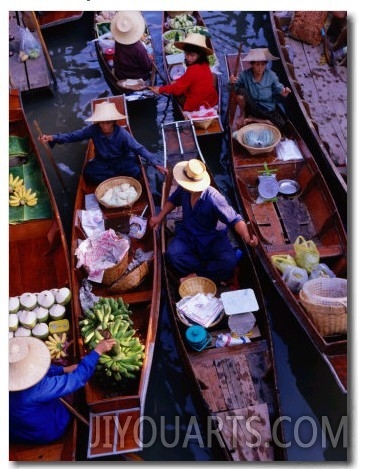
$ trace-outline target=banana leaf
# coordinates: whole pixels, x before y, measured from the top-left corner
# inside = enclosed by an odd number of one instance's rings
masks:
[[[26,189],[32,188],[32,192],[36,192],[38,200],[36,205],[32,207],[26,205],[17,207],[13,207],[9,206],[9,223],[13,224],[36,219],[40,219],[51,218],[52,214],[52,207],[50,202],[49,193],[43,179],[43,175],[39,163],[34,155],[30,155],[29,159],[27,163],[19,166],[9,168],[9,174],[12,173],[14,177],[19,176],[24,182]]]
[[[27,137],[20,137],[12,135],[10,135],[9,138],[9,156],[10,158],[16,156],[24,156],[28,155],[30,151],[28,139]]]

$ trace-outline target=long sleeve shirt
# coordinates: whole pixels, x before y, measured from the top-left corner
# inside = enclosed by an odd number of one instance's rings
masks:
[[[276,98],[280,96],[281,91],[283,90],[284,86],[279,80],[278,76],[271,70],[266,69],[261,80],[258,82],[255,81],[251,69],[243,71],[239,75],[234,88],[239,95],[239,89],[242,88],[246,89],[250,94],[253,100],[258,104],[264,107],[266,110],[271,111],[275,110],[276,104]]]
[[[197,111],[201,106],[205,106],[207,108],[212,107],[218,104],[218,94],[214,84],[213,76],[209,64],[205,63],[200,64],[195,64],[188,66],[185,73],[171,84],[159,87],[159,92],[179,96],[185,96],[185,102],[183,106],[183,110],[188,111]]]
[[[35,385],[27,389],[19,391],[13,391],[9,393],[9,425],[10,441],[14,442],[47,443],[54,441],[59,438],[65,433],[71,418],[69,412],[59,399],[82,388],[93,374],[100,355],[94,350],[89,354],[85,356],[74,371],[70,373],[64,373],[63,367],[52,365],[44,378]]]
[[[150,164],[154,166],[159,164],[154,154],[150,152],[142,145],[127,131],[118,125],[115,125],[112,135],[104,135],[100,128],[99,124],[91,124],[91,125],[69,133],[62,133],[54,134],[52,145],[56,143],[60,144],[92,139],[95,150],[95,156],[104,159],[111,159],[125,157],[128,159],[133,159],[135,165],[137,164],[135,155],[139,155],[143,158]]]
[[[152,62],[149,57],[146,49],[140,40],[135,43],[127,45],[116,42],[115,44],[114,67],[116,76],[118,80],[127,79],[137,79],[141,78],[145,80],[149,78],[152,67]]]

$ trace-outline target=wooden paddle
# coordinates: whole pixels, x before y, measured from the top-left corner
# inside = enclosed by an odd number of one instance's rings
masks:
[[[228,118],[230,111],[234,104],[233,99],[234,101],[234,95],[233,86],[232,84],[229,93],[228,105],[227,110],[226,117],[226,121],[228,121]],[[241,54],[243,45],[243,42],[241,42],[238,48],[238,51],[234,69],[233,74],[235,76],[237,76],[238,69],[240,61]]]

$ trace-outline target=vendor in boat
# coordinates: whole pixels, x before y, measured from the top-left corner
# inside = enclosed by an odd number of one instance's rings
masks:
[[[43,341],[34,337],[17,337],[9,340],[9,422],[10,443],[24,443],[45,444],[50,443],[62,437],[65,433],[71,421],[71,415],[60,399],[65,397],[83,387],[93,374],[101,354],[110,351],[117,341],[113,339],[103,340],[87,355],[77,364],[66,367],[51,364],[51,358],[49,349]]]
[[[118,80],[135,79],[142,79],[149,85],[150,79],[153,62],[153,56],[149,54],[144,44],[141,39],[145,31],[145,21],[140,11],[118,11],[111,21],[111,33],[115,41],[114,68],[115,75]]]
[[[114,103],[106,102],[102,102],[97,104],[91,117],[85,120],[93,123],[81,129],[68,133],[60,133],[52,135],[43,135],[39,138],[42,143],[48,142],[53,147],[55,143],[60,144],[92,139],[95,150],[95,157],[88,162],[84,169],[84,177],[87,183],[95,184],[99,184],[107,179],[118,176],[128,176],[138,179],[141,177],[141,171],[137,159],[138,154],[163,174],[168,174],[168,169],[158,164],[156,156],[150,152],[142,145],[125,129],[117,124],[117,121],[126,117],[118,111]]]
[[[240,112],[240,116],[237,120],[237,129],[252,122],[261,122],[274,125],[281,129],[285,126],[286,118],[278,106],[277,101],[279,97],[287,97],[291,90],[280,82],[278,77],[275,72],[267,68],[268,61],[277,60],[279,59],[272,55],[267,48],[252,48],[249,52],[242,60],[250,63],[250,68],[241,72],[238,76],[231,75],[229,80],[235,91]]]
[[[177,188],[169,197],[159,214],[150,218],[149,223],[150,227],[157,228],[167,215],[177,206],[182,206],[183,218],[181,223],[177,225],[175,235],[166,252],[166,259],[169,266],[182,280],[192,276],[199,276],[206,277],[217,283],[229,281],[233,276],[238,260],[227,233],[229,227],[234,229],[249,246],[257,246],[257,238],[249,233],[247,226],[243,219],[228,203],[222,194],[210,185],[210,178],[205,166],[200,160],[193,159],[177,163],[174,168],[173,175],[178,184]]]
[[[183,41],[177,41],[174,43],[175,47],[184,51],[185,55],[186,70],[184,74],[169,85],[149,87],[156,94],[162,93],[174,95],[183,100],[183,110],[189,112],[198,111],[202,105],[206,108],[212,108],[218,104],[218,94],[214,82],[214,78],[210,68],[208,57],[214,53],[206,44],[206,39],[204,35],[196,33],[189,33]]]

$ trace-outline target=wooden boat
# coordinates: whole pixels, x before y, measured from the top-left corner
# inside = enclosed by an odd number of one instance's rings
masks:
[[[292,12],[270,12],[270,21],[276,50],[272,51],[282,60],[273,63],[274,70],[291,86],[292,95],[287,98],[286,105],[290,115],[294,116],[293,121],[312,152],[329,185],[345,225],[347,221],[347,162],[348,146],[347,135],[348,131],[347,120],[348,106],[347,102],[348,84],[348,68],[337,61],[332,67],[328,62],[328,50],[334,55],[333,48],[329,46],[328,31],[324,32],[324,40],[316,46],[292,38],[288,31]]]
[[[23,110],[19,91],[10,89],[9,96],[9,137],[22,143],[23,148],[27,148],[27,154],[20,157],[14,157],[9,169],[9,173],[20,177],[26,184],[30,183],[37,194],[38,202],[34,207],[9,207],[9,297],[19,296],[27,292],[33,292],[37,293],[54,288],[66,287],[71,289],[71,280],[69,258],[69,251],[57,205],[39,153],[35,144]],[[74,418],[73,424],[63,438],[51,444],[45,445],[10,444],[9,460],[16,461],[75,461],[75,450],[77,426]],[[73,305],[69,303],[66,317],[69,321],[70,327],[68,334],[68,340],[73,342],[68,349],[68,356],[65,365],[74,364],[76,360],[74,322],[72,321]]]
[[[153,93],[149,91],[144,83],[135,83],[136,80],[117,80],[113,66],[113,57],[115,46],[112,36],[108,34],[110,30],[110,20],[103,20],[101,12],[96,12],[94,18],[94,32],[97,57],[105,79],[114,95],[119,95],[126,94],[128,100],[146,99],[155,97]],[[145,33],[141,39],[144,45],[151,54],[154,51],[153,42],[149,29],[146,25]],[[155,85],[156,81],[157,70],[155,65],[153,65],[150,81],[151,86]],[[114,11],[110,13],[113,15],[117,12]],[[105,37],[100,39],[101,35]]]
[[[153,251],[153,261],[149,268],[149,272],[139,285],[133,284],[133,289],[124,292],[121,287],[123,276],[112,285],[95,282],[90,282],[92,293],[98,297],[120,299],[127,304],[132,312],[131,318],[134,323],[133,327],[145,348],[145,356],[143,364],[135,379],[128,380],[125,388],[116,388],[108,384],[104,385],[94,378],[85,385],[85,392],[89,413],[90,427],[89,431],[88,458],[140,451],[142,446],[143,418],[145,402],[156,337],[160,302],[160,265],[156,234],[148,229],[142,239],[131,238],[129,261],[133,259],[136,250],[140,248],[145,252]],[[87,208],[88,200],[97,201],[95,195],[96,186],[86,184],[82,175],[77,190],[74,212],[71,252],[72,275],[76,324],[84,318],[85,314],[80,302],[79,293],[87,274],[83,267],[77,268],[76,250],[80,241],[87,238],[80,219],[80,213]],[[117,233],[128,234],[130,215],[141,215],[147,205],[149,215],[154,213],[153,201],[144,167],[142,166],[141,184],[142,190],[140,198],[129,208],[109,208],[101,206],[105,229],[114,229]],[[116,104],[118,111],[127,116],[125,96],[121,95],[107,98],[97,99],[92,102],[92,112],[97,103],[107,100]],[[94,144],[90,141],[88,145],[85,164],[94,156]],[[78,340],[81,357],[87,352],[81,335]],[[118,123],[130,131],[128,120],[123,119]]]
[[[215,72],[219,65],[217,57],[215,53],[211,56],[211,65],[216,88],[219,96],[218,105],[218,115],[215,119],[194,120],[195,129],[200,145],[211,147],[211,141],[217,141],[217,147],[219,147],[219,153],[224,130],[221,119],[221,110],[222,87],[220,74]],[[175,78],[184,72],[184,53],[174,49],[173,42],[166,42],[164,36],[169,31],[174,29],[172,21],[175,21],[178,17],[171,17],[169,12],[163,11],[162,34],[162,49],[165,74],[165,80],[167,84],[171,83]],[[201,15],[198,11],[189,12],[190,22],[190,26],[185,27],[182,31],[186,34],[191,30],[194,32],[208,33],[208,29],[205,24]],[[176,96],[173,100],[176,106],[180,119],[189,119],[182,108],[181,102]],[[205,34],[207,46],[214,51],[213,40]]]
[[[320,262],[326,264],[339,278],[347,278],[347,237],[341,218],[326,182],[310,151],[292,123],[288,121],[283,137],[295,142],[301,155],[301,159],[281,160],[277,152],[278,146],[266,153],[251,155],[234,136],[238,111],[235,103],[229,113],[231,136],[231,147],[232,169],[236,189],[247,220],[254,229],[259,240],[259,244],[256,250],[269,276],[294,315],[325,358],[342,390],[346,393],[347,383],[347,334],[338,334],[323,336],[316,327],[299,301],[299,296],[291,291],[283,280],[280,272],[271,261],[273,255],[290,255],[294,257],[294,244],[299,234],[307,240],[314,240],[320,255]],[[265,165],[278,181],[289,180],[299,184],[299,190],[290,196],[279,193],[271,200],[264,200],[259,197],[258,186],[258,176],[265,170]],[[228,75],[235,68],[237,54],[226,56]]]
[[[23,61],[19,58],[22,37],[20,32],[24,30],[23,21],[23,15],[30,12],[9,11],[9,39],[9,56],[9,82],[10,88],[17,89],[23,92],[47,90],[52,90],[52,83],[54,79],[53,70],[49,55],[43,48],[41,43],[42,39],[36,30],[30,32],[40,46],[40,52],[38,57],[34,59],[29,58]]]
[[[218,420],[221,424],[217,439],[210,443],[214,460],[252,461],[283,460],[287,458],[284,450],[277,443],[283,441],[282,429],[280,424],[277,442],[271,436],[271,429],[280,416],[277,381],[273,355],[273,349],[266,308],[263,299],[260,285],[250,253],[241,240],[233,237],[232,242],[244,253],[240,262],[234,282],[228,287],[218,287],[217,297],[225,291],[238,290],[248,292],[251,288],[257,300],[259,309],[255,312],[256,324],[250,335],[251,343],[219,348],[214,345],[219,334],[229,335],[228,317],[224,314],[214,321],[208,331],[212,341],[204,348],[190,347],[186,340],[186,332],[193,321],[184,317],[179,311],[176,303],[180,301],[179,288],[180,282],[167,267],[164,254],[171,239],[174,226],[182,216],[179,206],[167,216],[162,228],[162,250],[167,292],[169,301],[170,314],[183,364],[190,380],[194,401],[200,416],[199,421],[208,436]],[[180,121],[162,124],[165,156],[170,172],[164,183],[162,195],[163,204],[175,187],[175,182],[172,176],[172,168],[177,162],[193,158],[204,160],[198,144],[192,121]],[[259,444],[253,444],[252,438],[243,422],[250,420],[250,415],[260,423],[256,429],[259,433],[258,440]],[[228,421],[236,416],[240,420],[235,437],[233,427]],[[251,309],[245,299],[245,308]]]
[[[41,29],[45,29],[81,19],[83,15],[84,11],[37,11],[37,18]]]

